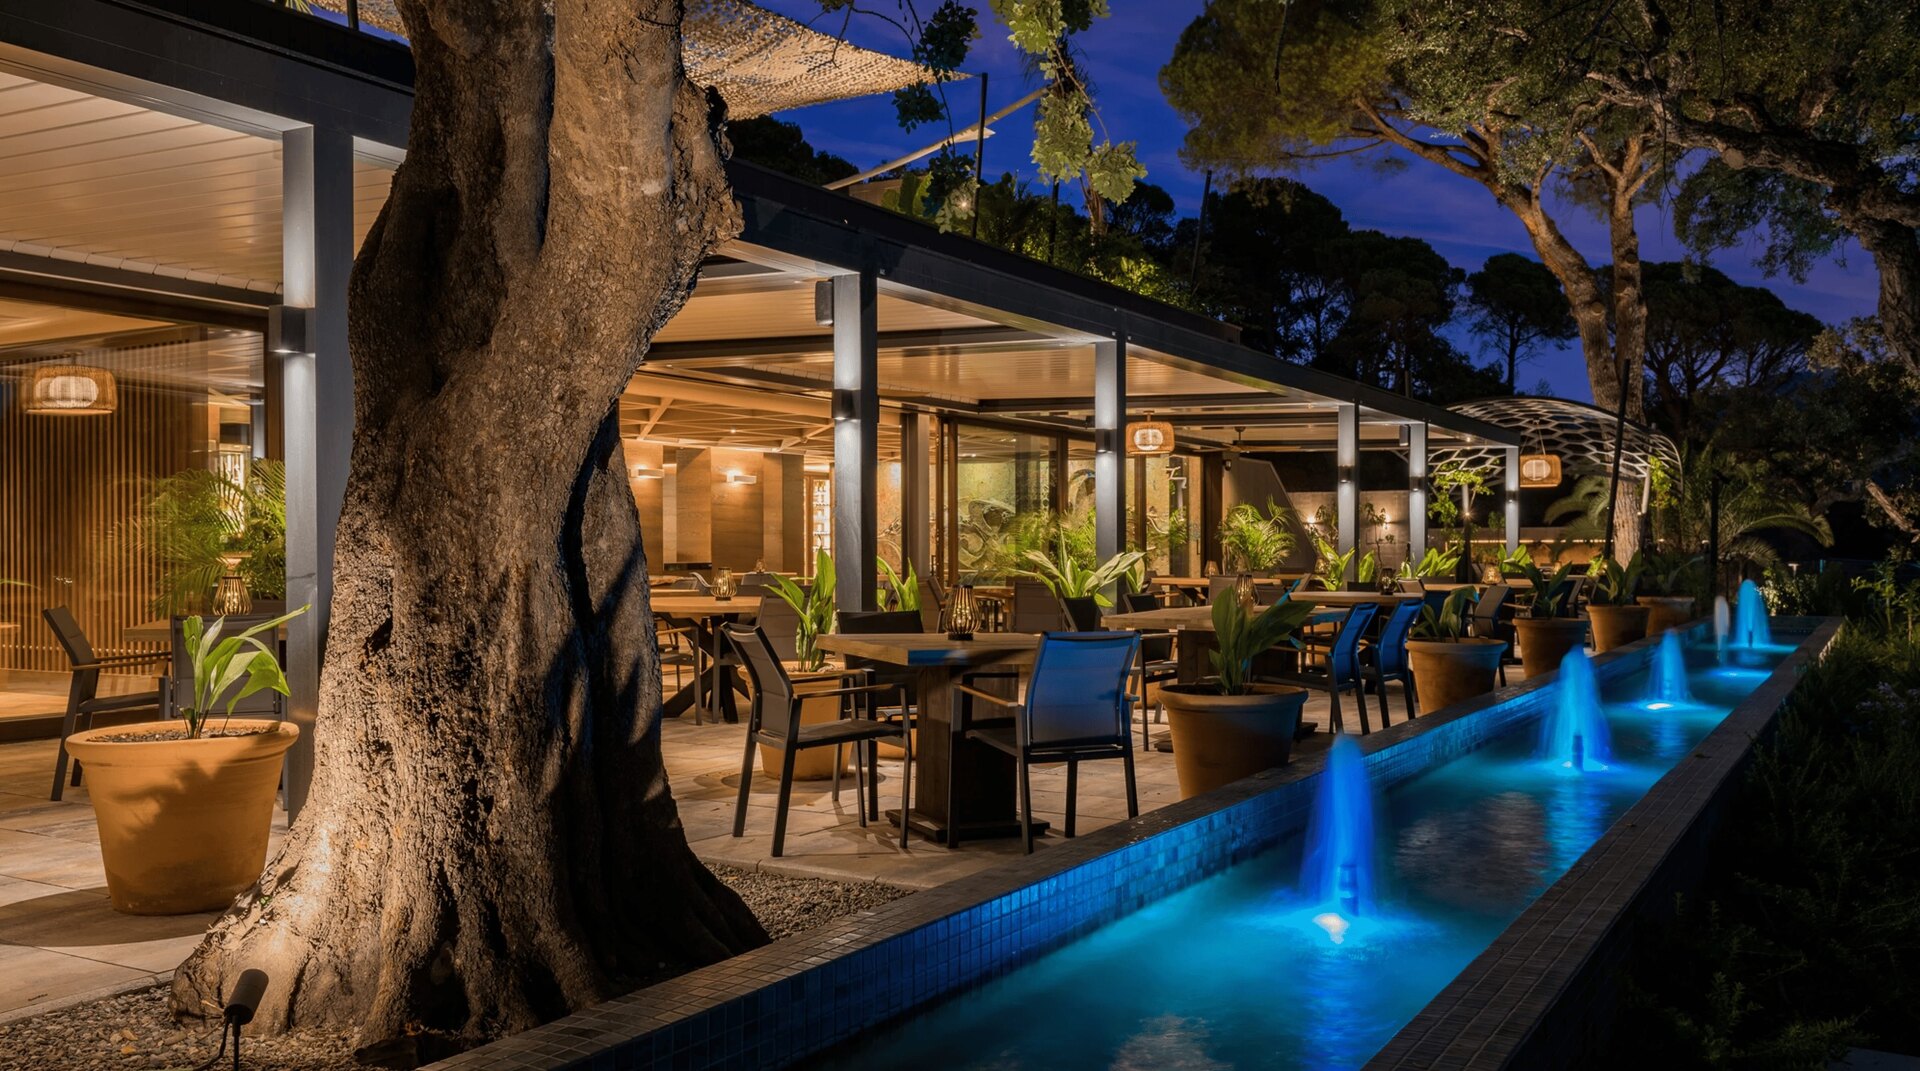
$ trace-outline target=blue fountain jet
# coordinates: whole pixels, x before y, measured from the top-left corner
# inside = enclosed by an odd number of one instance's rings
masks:
[[[1668,629],[1663,636],[1651,669],[1646,707],[1651,710],[1664,710],[1692,703],[1683,646],[1677,630]]]
[[[1555,705],[1543,723],[1539,751],[1542,757],[1576,773],[1604,770],[1611,757],[1609,726],[1601,707],[1596,679],[1584,649],[1574,647],[1563,660],[1554,687],[1556,691]]]

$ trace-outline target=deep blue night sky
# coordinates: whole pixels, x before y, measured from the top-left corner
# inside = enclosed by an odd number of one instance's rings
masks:
[[[1113,140],[1135,140],[1150,181],[1170,190],[1182,215],[1198,210],[1204,176],[1183,166],[1177,153],[1187,126],[1164,100],[1156,80],[1181,31],[1204,6],[1197,0],[1149,3],[1118,0],[1114,15],[1080,37],[1102,122]],[[1405,167],[1387,169],[1351,156],[1322,164],[1296,176],[1339,205],[1351,225],[1424,238],[1457,266],[1471,271],[1497,251],[1534,255],[1523,229],[1476,184],[1409,157]],[[941,137],[943,130],[902,131],[895,121],[890,98],[881,96],[794,110],[779,117],[801,124],[811,143],[867,168]],[[1765,278],[1750,262],[1750,250],[1727,250],[1714,265],[1738,281],[1775,288],[1787,303],[1832,323],[1873,312],[1877,282],[1870,259],[1851,245],[1840,256],[1819,266],[1805,284]],[[1037,84],[982,2],[982,31],[965,69],[989,74],[989,111],[1017,99]],[[1030,178],[1036,174],[1029,160],[1032,114],[1030,108],[996,125],[985,156],[989,176],[1009,170]],[[1523,392],[1543,377],[1557,395],[1585,400],[1591,396],[1577,352],[1547,353],[1520,371]],[[1680,259],[1669,218],[1657,204],[1640,210],[1643,261]],[[1607,260],[1604,226],[1597,218],[1575,207],[1557,213],[1563,228],[1593,263]],[[855,42],[903,56],[907,47],[897,31],[876,19],[856,17],[848,35]],[[819,0],[760,0],[763,5],[829,32],[839,32],[839,19],[819,20]],[[956,123],[978,115],[978,83],[968,81],[949,87]],[[1458,340],[1472,353],[1471,340]]]

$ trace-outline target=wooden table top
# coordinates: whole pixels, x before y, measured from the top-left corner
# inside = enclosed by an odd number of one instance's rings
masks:
[[[650,607],[653,613],[690,617],[719,616],[734,614],[757,614],[761,598],[755,595],[741,595],[725,600],[704,593],[668,591],[651,594]]]
[[[983,633],[965,641],[954,641],[939,633],[907,634],[831,634],[818,637],[818,647],[829,652],[911,667],[964,667],[1029,659],[1037,649],[1040,636],[1028,633]]]
[[[1221,575],[1211,576],[1155,576],[1148,579],[1148,585],[1176,588],[1208,588],[1214,579],[1220,579]],[[1267,576],[1253,577],[1255,584],[1259,586],[1288,585],[1308,574],[1295,572]]]
[[[1210,606],[1201,606],[1175,607],[1129,613],[1109,613],[1102,618],[1102,624],[1112,628],[1151,631],[1214,631]],[[1327,608],[1321,607],[1309,619],[1311,623],[1320,624],[1338,620],[1345,615],[1345,608]],[[1303,598],[1300,600],[1318,606],[1318,598]],[[1255,606],[1255,613],[1264,612],[1269,606]]]

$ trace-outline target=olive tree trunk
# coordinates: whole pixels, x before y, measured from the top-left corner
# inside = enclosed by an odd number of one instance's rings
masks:
[[[691,855],[670,796],[659,744],[660,675],[647,596],[646,561],[615,420],[617,400],[654,332],[683,304],[703,256],[737,229],[708,98],[683,78],[676,1],[554,0],[553,6],[400,0],[418,73],[408,155],[354,267],[349,301],[356,435],[334,566],[336,588],[321,690],[313,796],[256,889],[241,897],[174,977],[173,1006],[186,1016],[216,1007],[244,968],[264,968],[273,979],[255,1024],[270,1030],[350,1027],[368,1047],[421,1036],[459,1047],[529,1027],[671,970],[718,959],[766,940],[750,912]]]

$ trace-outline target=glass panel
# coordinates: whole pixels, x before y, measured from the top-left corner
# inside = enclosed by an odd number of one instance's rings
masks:
[[[278,464],[260,461],[266,450],[262,345],[258,333],[18,302],[3,302],[0,318],[11,321],[0,355],[0,576],[0,619],[0,690],[33,694],[19,710],[58,710],[70,662],[40,614],[47,607],[69,607],[96,653],[108,656],[164,649],[164,629],[154,638],[143,626],[174,612],[204,612],[222,575],[237,574],[256,601],[284,600],[284,490]],[[133,666],[102,681],[101,692],[150,689],[161,664]]]
[[[1046,545],[1056,522],[1052,509],[1054,480],[1053,437],[962,423],[958,429],[956,517],[957,562],[961,577],[994,580],[1006,579],[1026,551]]]

